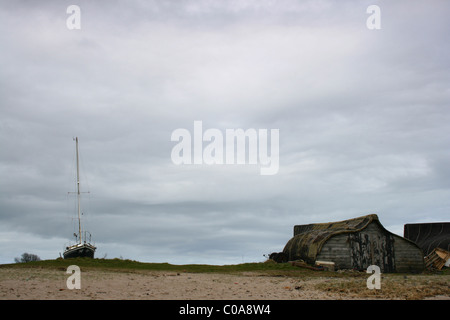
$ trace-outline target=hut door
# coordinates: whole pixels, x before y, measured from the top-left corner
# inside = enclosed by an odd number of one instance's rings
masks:
[[[394,240],[392,235],[388,234],[378,234],[371,237],[371,246],[372,264],[379,266],[382,272],[395,272],[394,253]]]
[[[393,245],[393,239],[392,235],[380,233],[371,233],[358,232],[349,234],[349,243],[351,251],[352,268],[359,270],[366,270],[371,265],[375,265],[379,266],[382,272],[395,272]]]

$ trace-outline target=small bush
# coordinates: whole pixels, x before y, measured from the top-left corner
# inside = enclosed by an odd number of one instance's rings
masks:
[[[34,254],[27,253],[23,253],[21,257],[22,258],[17,258],[17,257],[13,260],[15,260],[15,263],[24,263],[34,261],[39,261],[41,260],[40,257]]]

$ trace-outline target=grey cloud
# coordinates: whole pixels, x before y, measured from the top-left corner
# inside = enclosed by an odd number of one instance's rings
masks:
[[[433,6],[419,2],[381,2],[382,30],[367,30],[365,9],[370,3],[318,1],[187,1],[103,2],[79,1],[82,12],[82,30],[69,31],[65,24],[68,2],[1,2],[0,28],[0,133],[0,206],[2,263],[9,262],[32,246],[42,258],[54,258],[71,237],[73,200],[66,192],[74,190],[74,135],[80,138],[83,190],[92,192],[84,199],[86,220],[102,255],[149,261],[231,263],[263,260],[262,254],[280,250],[291,235],[293,224],[340,220],[376,212],[384,225],[400,233],[402,224],[429,220],[445,220],[448,204],[449,114],[447,20],[448,4],[437,0]],[[277,175],[263,178],[255,166],[175,166],[170,159],[172,131],[179,128],[193,129],[193,120],[202,120],[205,128],[280,128],[280,169]]]

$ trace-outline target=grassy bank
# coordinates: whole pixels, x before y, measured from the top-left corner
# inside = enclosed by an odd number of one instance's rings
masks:
[[[175,272],[204,273],[231,273],[254,272],[274,276],[284,276],[337,277],[367,277],[366,272],[338,272],[316,271],[311,270],[294,266],[289,263],[276,263],[272,261],[253,263],[245,263],[233,265],[211,265],[197,264],[177,265],[166,263],[150,263],[124,259],[73,258],[71,259],[64,259],[46,260],[23,263],[6,264],[0,265],[0,268],[35,268],[66,269],[70,265],[76,265],[85,270],[94,269],[114,271],[137,271],[141,270]],[[446,269],[437,273],[446,276],[450,275],[450,269]],[[390,276],[403,276],[403,274],[395,273]],[[430,272],[424,271],[425,275]]]
[[[200,273],[209,273],[214,272],[219,273],[252,272],[285,273],[285,274],[303,272],[310,273],[310,270],[304,270],[286,263],[280,264],[267,262],[265,263],[247,263],[232,265],[205,265],[201,264],[175,265],[167,263],[148,263],[131,260],[117,259],[102,259],[80,258],[74,258],[72,259],[61,259],[36,261],[24,263],[8,264],[0,265],[0,268],[4,267],[11,268],[54,268],[58,269],[62,268],[66,269],[70,265],[76,265],[81,268],[88,269],[119,270],[121,271],[130,270],[128,271],[137,270],[162,271]]]

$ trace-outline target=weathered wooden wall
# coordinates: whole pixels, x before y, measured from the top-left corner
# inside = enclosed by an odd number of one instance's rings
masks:
[[[341,234],[330,238],[323,246],[321,252],[317,255],[317,260],[330,261],[335,262],[336,269],[352,269],[351,258],[351,250],[348,241],[348,234]]]
[[[338,234],[332,237],[323,245],[322,249],[318,255],[317,260],[334,261],[337,268],[344,269],[351,269],[366,270],[368,266],[373,265],[379,266],[382,272],[421,272],[424,266],[422,251],[416,245],[405,239],[388,232],[377,223],[370,223],[364,230],[358,232]]]
[[[424,270],[424,257],[422,249],[417,246],[413,243],[406,239],[399,236],[395,237],[394,247],[396,263],[396,271],[399,272],[414,272],[412,273],[421,272]]]

